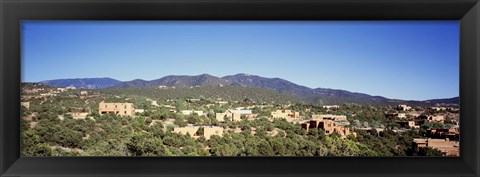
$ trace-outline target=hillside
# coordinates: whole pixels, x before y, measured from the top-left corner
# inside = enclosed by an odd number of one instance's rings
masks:
[[[217,98],[221,98],[226,101],[242,101],[247,98],[252,101],[255,101],[260,103],[264,102],[269,103],[273,102],[277,103],[300,102],[302,101],[289,95],[280,93],[266,89],[244,87],[238,86],[226,86],[222,87],[218,86],[204,86],[202,87],[184,88],[166,89],[160,89],[156,87],[132,88],[114,88],[97,90],[103,93],[112,95],[133,97],[146,98],[176,99],[179,98],[203,98],[212,100],[216,100]]]

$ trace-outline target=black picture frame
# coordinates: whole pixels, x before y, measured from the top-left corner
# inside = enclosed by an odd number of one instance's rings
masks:
[[[478,0],[137,0],[21,0],[0,0],[1,29],[0,38],[1,43],[0,82],[0,176],[218,176],[480,176],[479,154],[480,84],[480,4]],[[461,140],[460,157],[20,157],[19,143],[20,87],[20,24],[21,20],[460,20],[460,70]]]

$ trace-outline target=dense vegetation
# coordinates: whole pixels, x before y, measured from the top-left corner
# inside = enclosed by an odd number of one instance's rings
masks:
[[[380,133],[359,131],[357,137],[351,136],[342,139],[339,135],[325,135],[322,130],[313,130],[308,133],[298,125],[290,123],[282,119],[276,119],[272,122],[265,118],[261,118],[251,121],[215,123],[220,126],[227,128],[227,132],[222,137],[214,135],[208,140],[202,137],[196,139],[186,135],[182,135],[171,132],[172,126],[166,126],[155,120],[160,119],[166,115],[150,118],[141,116],[134,118],[126,116],[104,115],[92,114],[94,119],[80,119],[76,120],[66,115],[61,121],[56,114],[46,111],[37,114],[33,119],[39,121],[34,128],[29,128],[29,121],[22,119],[22,155],[29,156],[63,156],[67,155],[98,156],[162,156],[166,155],[181,156],[279,156],[395,156],[416,155],[412,145],[412,137],[417,136],[416,132],[412,131],[402,134],[387,130]],[[215,119],[201,119],[196,116],[187,116],[177,115],[178,122],[201,124]],[[435,155],[436,151],[432,150],[428,155]],[[240,129],[241,132],[234,133],[234,129]]]
[[[70,90],[61,92],[56,95],[43,98],[25,98],[21,100],[30,102],[29,110],[22,106],[21,133],[21,155],[26,156],[404,156],[421,155],[436,156],[441,155],[440,151],[427,148],[417,151],[411,139],[421,137],[428,128],[445,128],[451,120],[447,119],[445,124],[432,123],[426,124],[419,129],[395,132],[399,126],[393,119],[384,116],[392,107],[375,107],[353,104],[345,104],[337,109],[324,109],[322,103],[316,104],[298,102],[291,97],[265,89],[231,86],[208,86],[203,87],[167,89],[145,88],[88,90],[88,97],[81,94],[79,90]],[[346,115],[351,124],[346,126],[356,129],[357,135],[344,138],[337,134],[326,135],[322,129],[313,129],[308,132],[295,123],[288,122],[284,119],[272,119],[269,113],[278,109],[288,109],[298,112],[307,119],[314,114],[333,114]],[[144,109],[144,112],[137,113],[133,116],[98,115],[98,105],[101,101],[112,102],[127,102],[134,103],[136,109]],[[225,129],[223,136],[214,135],[208,140],[202,136],[196,138],[171,132],[176,127],[183,127],[188,125],[201,126],[218,126]],[[249,108],[259,117],[250,121],[242,116],[242,121],[234,122],[227,120],[223,122],[216,121],[215,114],[239,107],[253,106]],[[180,114],[180,110],[200,110],[206,113],[206,116]],[[85,119],[74,119],[69,113],[74,112],[88,113]],[[36,94],[49,92],[57,89],[46,86],[40,86],[45,89]],[[30,89],[40,87],[28,84],[24,87]],[[377,132],[374,128],[385,128],[383,132]],[[370,132],[357,128],[373,128]],[[156,101],[158,106],[152,105],[152,101]],[[219,99],[225,103],[219,104]]]
[[[261,103],[273,103],[271,102],[279,103],[300,102],[300,100],[288,95],[279,93],[266,89],[255,88],[236,86],[226,86],[222,87],[218,86],[206,86],[202,87],[185,88],[165,89],[158,89],[158,87],[140,88],[118,89],[112,89],[98,90],[101,92],[107,94],[122,96],[128,96],[136,98],[157,98],[166,99],[189,98],[200,98],[212,100],[216,100],[217,98],[221,98],[226,101],[230,101],[243,100],[247,99]]]

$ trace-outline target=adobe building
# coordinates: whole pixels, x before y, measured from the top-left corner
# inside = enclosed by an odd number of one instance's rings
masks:
[[[397,121],[396,123],[400,125],[400,127],[405,128],[419,128],[419,126],[415,124],[415,121]]]
[[[407,118],[407,115],[404,113],[388,113],[384,115],[386,116],[384,117],[389,118],[397,118],[402,119]]]
[[[444,123],[444,119],[445,119],[443,115],[434,115],[436,116],[430,115],[421,115],[417,117],[417,119],[422,120],[424,120],[428,122],[435,122]]]
[[[321,120],[331,120],[335,122],[337,124],[335,125],[344,126],[348,125],[351,123],[347,120],[347,116],[345,115],[338,115],[326,114],[323,114],[319,115],[312,115],[312,119]]]
[[[458,128],[452,128],[448,129],[431,129],[427,130],[427,135],[428,133],[429,137],[440,138],[445,139],[445,138],[458,140],[459,139],[459,135],[460,133]]]
[[[252,110],[228,110],[223,113],[216,113],[216,120],[220,122],[226,121],[225,120],[225,118],[227,118],[232,121],[234,122],[236,121],[240,121],[242,116],[246,117],[247,118],[256,118],[257,114],[252,114]]]
[[[271,112],[271,116],[274,118],[298,118],[300,117],[299,112],[293,112],[290,110],[276,110],[275,112]]]
[[[429,147],[440,150],[443,154],[445,156],[459,156],[459,142],[457,141],[451,141],[447,138],[443,139],[430,139],[432,138],[427,139],[423,139],[419,138],[421,139],[414,139],[413,141],[417,151],[421,149],[422,148]]]
[[[210,137],[214,135],[223,136],[223,131],[225,130],[221,127],[213,126],[189,126],[187,127],[175,127],[173,131],[175,133],[177,133],[185,135],[189,134],[191,136],[195,138],[197,138],[201,136],[205,137],[206,140],[210,139]]]
[[[181,110],[181,113],[184,115],[190,115],[195,114],[199,116],[203,116],[203,111],[188,110]]]
[[[99,103],[99,114],[104,115],[102,114],[112,113],[116,115],[126,116],[130,116],[134,115],[135,111],[134,104],[132,103],[106,103],[102,101],[103,102]]]
[[[402,104],[404,105],[399,105],[397,106],[397,110],[408,111],[412,109],[413,108],[407,105]]]
[[[340,137],[345,137],[352,134],[352,133],[349,128],[343,127],[336,124],[333,120],[313,119],[308,122],[307,122],[300,124],[302,128],[308,131],[311,129],[320,129],[324,130],[325,134],[327,134],[329,135],[333,133],[337,133],[338,134],[342,136]]]

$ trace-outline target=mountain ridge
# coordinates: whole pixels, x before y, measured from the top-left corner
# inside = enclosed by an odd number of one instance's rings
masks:
[[[312,103],[336,104],[353,103],[377,105],[391,105],[403,103],[408,103],[414,106],[417,105],[427,104],[431,105],[436,104],[445,104],[454,105],[459,103],[458,97],[426,100],[408,100],[392,99],[381,96],[374,96],[367,94],[339,89],[321,88],[311,88],[283,79],[277,77],[273,78],[268,78],[249,74],[241,73],[219,77],[204,73],[204,74],[192,76],[186,75],[170,75],[162,77],[158,79],[148,80],[137,79],[123,82],[109,78],[83,78],[77,79],[76,83],[81,83],[78,88],[108,89],[131,88],[158,87],[158,86],[177,87],[186,87],[217,86],[221,85],[226,86],[236,86],[269,89],[280,93],[290,95]],[[52,86],[67,86],[66,83],[75,83],[75,79],[61,79],[57,80],[51,80],[42,83]],[[89,83],[101,82],[101,79],[111,79],[109,83],[99,83],[99,85],[84,84],[87,79],[91,79]]]
[[[39,83],[45,84],[50,86],[59,87],[66,87],[71,86],[79,88],[94,89],[98,89],[110,87],[118,84],[122,82],[121,81],[107,77],[102,77],[100,78],[78,78],[64,79],[46,80],[38,82]]]

